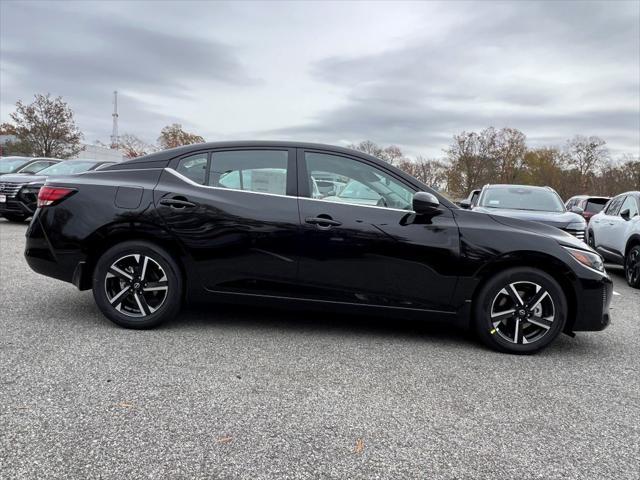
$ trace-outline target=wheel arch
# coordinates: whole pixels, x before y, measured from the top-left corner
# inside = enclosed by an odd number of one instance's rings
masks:
[[[629,251],[635,246],[640,245],[640,233],[633,233],[629,238],[626,243],[624,253],[625,258]]]
[[[179,268],[184,290],[186,290],[187,279],[185,261],[186,251],[174,237],[165,229],[153,224],[138,222],[127,222],[108,225],[98,230],[87,240],[85,249],[86,259],[81,272],[77,273],[78,279],[74,281],[80,290],[86,290],[91,288],[93,274],[97,261],[105,251],[117,244],[127,241],[142,241],[156,245],[164,249],[171,254]]]
[[[577,303],[577,293],[571,282],[576,279],[575,275],[567,265],[556,257],[536,251],[517,251],[498,258],[481,268],[476,274],[477,282],[473,292],[471,306],[473,310],[482,289],[492,276],[509,268],[528,267],[537,269],[551,276],[560,286],[566,296],[567,306],[567,317],[564,332],[571,332],[576,319]],[[470,323],[474,319],[470,317]]]

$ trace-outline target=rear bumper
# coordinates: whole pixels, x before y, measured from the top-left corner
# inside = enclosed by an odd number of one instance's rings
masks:
[[[610,305],[613,293],[613,283],[609,278],[604,276],[599,279],[579,279],[579,286],[580,290],[576,304],[575,320],[571,329],[574,331],[600,331],[605,329],[610,323]]]
[[[37,273],[61,280],[67,282],[74,283],[74,279],[80,278],[81,269],[86,257],[78,250],[70,251],[54,250],[41,225],[37,213],[32,220],[27,230],[26,234],[25,259],[30,268]]]

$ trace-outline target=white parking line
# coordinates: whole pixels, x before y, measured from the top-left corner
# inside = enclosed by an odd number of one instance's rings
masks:
[[[620,296],[622,295],[614,290],[613,293],[614,296]]]

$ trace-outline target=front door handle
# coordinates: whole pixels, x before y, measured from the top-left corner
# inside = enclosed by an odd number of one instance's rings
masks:
[[[306,223],[315,225],[319,228],[323,229],[327,229],[334,226],[339,226],[343,224],[339,221],[333,220],[329,215],[322,215],[324,216],[312,217],[307,217],[305,220]]]
[[[162,205],[171,207],[179,209],[184,208],[191,208],[196,207],[196,204],[188,201],[184,199],[176,198],[162,198],[159,203]]]

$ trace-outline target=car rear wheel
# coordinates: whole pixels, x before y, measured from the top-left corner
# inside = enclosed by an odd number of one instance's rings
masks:
[[[533,268],[513,268],[497,274],[486,283],[480,292],[474,305],[474,320],[475,328],[481,340],[490,347],[499,351],[518,354],[528,354],[536,352],[550,344],[564,328],[567,314],[566,298],[561,288],[553,278],[544,272]]]
[[[98,306],[105,316],[122,327],[140,329],[152,328],[176,316],[181,306],[182,283],[179,269],[168,252],[155,244],[139,241],[127,241],[110,248],[101,256],[96,265],[93,277],[93,295]]]
[[[636,245],[629,250],[625,258],[625,275],[627,282],[631,287],[636,288],[640,288],[640,245]]]

